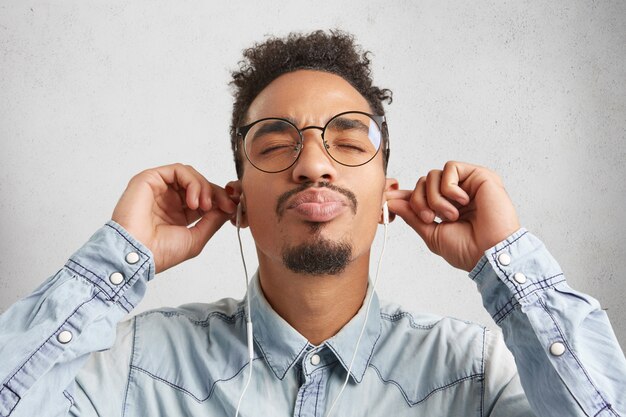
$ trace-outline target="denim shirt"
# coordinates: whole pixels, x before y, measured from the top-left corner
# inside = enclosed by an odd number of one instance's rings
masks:
[[[347,387],[337,403],[333,416],[626,416],[626,361],[607,319],[596,300],[569,288],[559,267],[539,240],[523,229],[489,250],[470,274],[480,290],[486,308],[503,331],[504,338],[482,326],[455,319],[407,312],[397,305],[380,302],[375,295]],[[149,311],[119,323],[138,304],[155,272],[151,252],[111,220],[77,251],[59,272],[0,316],[0,333],[4,342],[0,349],[0,416],[233,416],[249,372],[244,302],[226,299],[210,304],[195,304]],[[276,313],[266,301],[255,276],[249,290],[254,330],[253,380],[242,402],[240,416],[325,416],[342,385],[366,316],[364,307],[337,334],[318,346],[312,345]]]

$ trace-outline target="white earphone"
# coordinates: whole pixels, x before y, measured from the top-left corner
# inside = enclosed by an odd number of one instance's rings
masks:
[[[369,299],[367,301],[366,312],[366,316],[358,338],[352,358],[343,384],[339,392],[335,398],[326,416],[327,417],[331,416],[338,401],[346,387],[366,325],[370,311],[371,302],[374,295],[378,279],[387,239],[387,228],[390,222],[390,216],[387,201],[384,201],[382,208],[384,231],[383,245],[379,259],[375,277]],[[247,337],[249,360],[249,371],[248,378],[245,385],[238,402],[235,417],[238,417],[241,404],[245,394],[249,386],[252,377],[254,353],[253,348],[253,329],[251,317],[251,312],[249,296],[249,291],[247,296]],[[240,234],[241,220],[243,212],[241,199],[237,207],[235,226],[236,225],[239,244],[246,280],[246,289],[249,290],[249,281],[247,269],[244,257]]]
[[[388,204],[386,200],[383,204],[382,208],[383,212],[383,223],[384,225],[388,225],[390,221],[390,217],[389,213]]]
[[[375,278],[372,284],[372,289],[366,305],[366,313],[363,325],[362,325],[361,330],[356,343],[355,349],[346,374],[346,377],[339,392],[332,403],[326,417],[330,417],[332,416],[336,406],[347,385],[358,350],[363,336],[370,312],[371,303],[374,296],[380,272],[386,245],[388,226],[390,222],[390,216],[387,201],[384,201],[382,208],[384,232],[383,243],[377,266]]]
[[[237,206],[236,215],[236,220],[235,224],[237,228],[240,228],[241,224],[241,220],[243,209],[241,201],[240,201]]]
[[[246,293],[246,325],[247,335],[248,361],[249,371],[247,380],[238,402],[235,417],[238,417],[241,404],[245,394],[250,384],[252,378],[254,354],[253,337],[253,327],[251,313],[249,286],[249,278],[242,245],[240,233],[243,211],[243,205],[241,201],[243,194],[240,197],[240,201],[237,206],[235,225],[236,225],[238,241],[244,270],[247,295]]]

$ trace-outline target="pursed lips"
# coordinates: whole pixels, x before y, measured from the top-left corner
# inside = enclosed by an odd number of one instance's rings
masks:
[[[349,204],[345,197],[340,193],[327,189],[310,189],[310,188],[293,196],[286,206],[287,210],[292,210],[300,217],[307,221],[318,222],[324,222],[329,221],[341,214]]]

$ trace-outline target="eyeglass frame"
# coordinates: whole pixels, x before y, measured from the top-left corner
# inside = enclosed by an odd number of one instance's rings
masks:
[[[249,158],[245,145],[243,148],[246,158],[254,168],[266,173],[278,173],[283,172],[291,168],[298,160],[302,152],[304,145],[304,137],[303,132],[307,130],[314,129],[321,130],[321,134],[322,142],[326,151],[330,158],[341,165],[351,167],[357,167],[365,165],[375,158],[383,147],[384,166],[385,170],[387,165],[390,151],[389,147],[388,132],[387,124],[385,115],[376,115],[361,111],[344,111],[335,115],[330,118],[323,127],[314,125],[306,126],[301,129],[296,126],[291,120],[279,117],[268,117],[257,120],[249,124],[235,128],[235,135],[244,143],[247,134],[253,126],[261,122],[269,120],[276,120],[285,122],[295,128],[299,135],[300,141],[300,148],[296,157],[290,165],[283,169],[276,171],[270,171],[264,170],[256,166]],[[335,119],[343,115],[354,113],[370,117],[377,125],[381,132],[381,136],[382,142],[370,159],[362,163],[355,165],[351,165],[345,164],[337,160],[328,150],[329,146],[326,142],[324,135],[327,126]],[[239,151],[238,140],[235,146],[235,152]]]

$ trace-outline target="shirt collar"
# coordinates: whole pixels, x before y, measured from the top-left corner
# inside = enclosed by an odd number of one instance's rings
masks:
[[[305,337],[292,327],[280,316],[274,311],[265,298],[261,289],[257,272],[253,277],[249,286],[248,296],[250,297],[251,315],[254,331],[254,341],[262,353],[267,363],[277,377],[282,380],[289,369],[295,364],[297,360],[310,344]]]
[[[357,341],[366,318],[367,303],[373,290],[370,282],[368,288],[363,304],[357,313],[337,334],[326,341],[325,344],[335,355],[346,371],[348,371],[356,346]],[[365,327],[351,371],[351,376],[356,382],[360,383],[364,375],[376,345],[381,333],[381,322],[379,301],[377,295],[374,293],[372,298],[369,315]]]
[[[274,311],[265,298],[260,285],[257,272],[251,280],[248,296],[250,300],[255,343],[262,353],[267,363],[277,377],[282,380],[288,371],[307,350],[312,346],[305,337],[292,327]],[[364,303],[354,317],[334,336],[323,343],[332,351],[346,371],[348,370],[360,332],[366,317],[366,306],[373,287],[369,284]],[[381,323],[378,296],[374,294],[371,304],[369,316],[367,322],[351,372],[352,378],[357,382],[361,382],[381,332]]]

